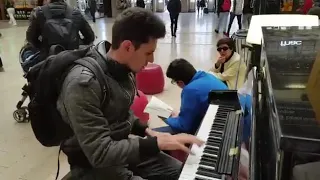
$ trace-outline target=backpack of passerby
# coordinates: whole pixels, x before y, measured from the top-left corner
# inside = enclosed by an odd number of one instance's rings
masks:
[[[67,7],[66,13],[65,13],[64,17],[53,16],[50,9],[48,5],[42,7],[42,10],[45,18],[45,22],[43,27],[42,36],[42,41],[46,43],[49,48],[53,45],[60,45],[66,49],[75,49],[78,47],[79,43],[78,32],[76,28],[72,19],[72,14],[73,10],[71,7]]]
[[[136,3],[137,8],[138,7],[145,8],[145,4],[144,0],[137,0]]]
[[[78,9],[72,7],[62,0],[52,0],[47,5],[36,7],[32,13],[31,13],[29,26],[26,33],[26,41],[36,48],[41,52],[41,60],[46,58],[49,50],[52,45],[59,45],[63,47],[68,50],[78,49],[81,41],[85,45],[89,45],[94,41],[95,37],[94,33],[91,27]],[[83,39],[80,38],[80,33],[83,35]]]

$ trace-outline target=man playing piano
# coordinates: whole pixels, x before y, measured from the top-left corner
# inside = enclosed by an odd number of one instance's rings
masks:
[[[168,132],[172,134],[180,133],[181,132],[190,134],[194,134],[197,130],[209,106],[208,101],[208,95],[211,90],[227,90],[228,88],[224,83],[213,75],[210,74],[203,71],[197,71],[187,60],[183,59],[176,59],[172,62],[171,62],[167,70],[166,75],[168,78],[172,79],[172,84],[176,84],[178,87],[182,88],[181,99],[181,106],[179,114],[174,114],[170,117],[163,120],[170,126],[161,127],[153,130],[163,132]]]

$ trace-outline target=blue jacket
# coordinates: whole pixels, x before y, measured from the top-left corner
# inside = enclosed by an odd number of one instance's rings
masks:
[[[210,74],[203,71],[198,71],[194,76],[189,84],[184,87],[181,94],[181,103],[180,112],[178,117],[171,117],[166,120],[166,122],[174,131],[179,132],[194,134],[197,130],[207,110],[209,105],[208,100],[208,95],[211,90],[228,90],[227,86],[220,80],[213,75]]]

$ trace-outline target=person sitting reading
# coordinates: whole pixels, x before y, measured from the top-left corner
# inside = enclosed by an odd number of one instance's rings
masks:
[[[178,114],[173,113],[173,115],[167,119],[163,119],[168,126],[157,128],[153,130],[161,132],[167,132],[173,134],[179,133],[183,133],[194,134],[198,129],[205,114],[209,105],[208,100],[208,95],[211,90],[227,90],[228,88],[224,83],[214,76],[206,72],[202,71],[197,71],[187,60],[183,59],[176,59],[171,62],[167,70],[166,75],[168,78],[172,79],[172,83],[177,85],[178,87],[182,88],[181,99],[181,104],[180,113]]]
[[[232,90],[240,88],[243,84],[245,79],[246,70],[246,66],[244,62],[241,62],[241,60],[240,55],[236,52],[235,51],[235,44],[232,38],[221,38],[217,43],[217,51],[219,52],[220,56],[214,66],[210,71],[211,72],[218,78],[222,81],[226,83],[228,87]]]

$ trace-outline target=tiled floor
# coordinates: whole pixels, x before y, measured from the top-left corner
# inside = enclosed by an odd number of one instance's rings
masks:
[[[19,26],[11,27],[3,20],[0,24],[0,31],[3,35],[0,39],[0,51],[4,66],[4,71],[0,73],[0,180],[53,180],[57,169],[57,162],[58,148],[43,148],[35,139],[29,123],[21,124],[16,123],[12,116],[16,103],[20,100],[21,88],[25,82],[18,60],[18,54],[25,39],[25,33],[28,22],[18,22]],[[182,57],[190,61],[197,69],[207,70],[212,66],[216,56],[216,42],[221,36],[214,33],[216,18],[214,14],[201,15],[199,16],[194,13],[189,14],[185,13],[179,17],[179,26],[176,39],[172,39],[169,33],[165,38],[159,41],[157,50],[155,54],[155,62],[161,65],[164,71],[172,59],[178,57]],[[156,95],[161,99],[171,105],[175,108],[179,108],[180,102],[180,89],[173,85],[167,79],[164,93]],[[111,40],[111,35],[112,19],[99,19],[96,24],[92,24],[98,38],[97,41],[104,39]],[[68,169],[68,165],[65,157],[61,154],[61,176],[67,173]],[[162,122],[156,117],[151,117],[150,124],[151,127],[162,126]],[[169,32],[170,24],[168,13],[159,14],[166,23],[167,31]],[[235,20],[233,30],[238,27]]]

